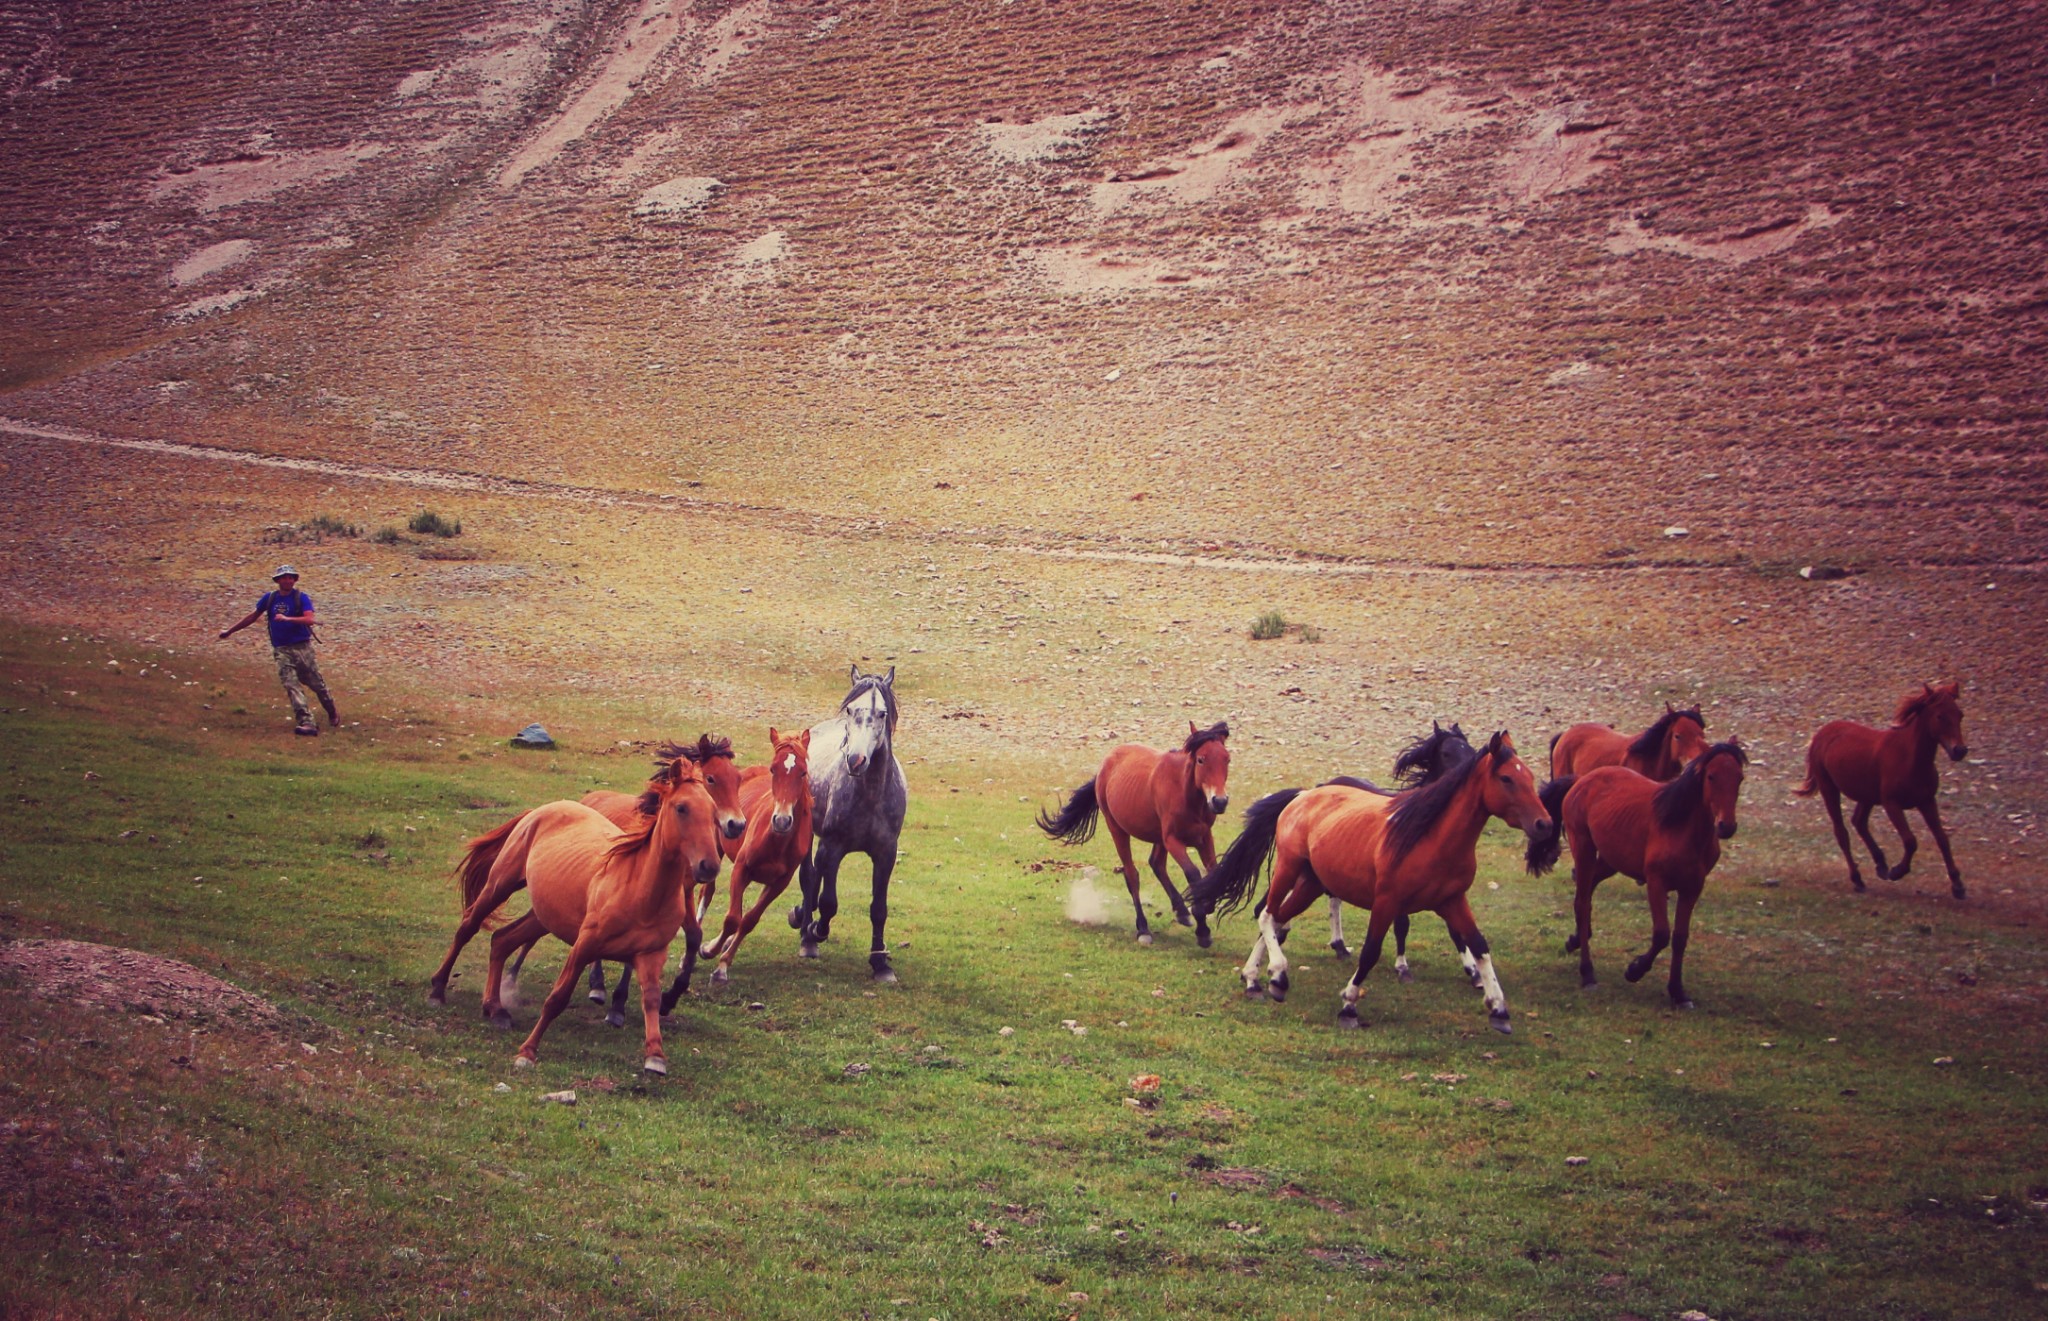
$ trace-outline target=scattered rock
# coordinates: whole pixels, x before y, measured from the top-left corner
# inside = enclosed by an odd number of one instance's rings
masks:
[[[1565,1159],[1566,1166],[1574,1168],[1583,1166],[1589,1163],[1589,1158],[1582,1156],[1570,1156]]]
[[[853,1062],[847,1064],[842,1071],[843,1075],[850,1078],[864,1077],[871,1072],[871,1065],[864,1062]]]
[[[1845,578],[1848,574],[1847,570],[1836,566],[1826,565],[1809,565],[1801,568],[1797,573],[1800,578],[1811,581],[1827,581]]]
[[[494,1093],[502,1094],[508,1093],[512,1090],[509,1084],[503,1082],[499,1082],[493,1086]]]
[[[539,1102],[570,1106],[577,1105],[577,1093],[573,1088],[559,1091],[541,1094],[538,1098]]]
[[[511,746],[535,749],[554,749],[557,745],[552,738],[540,723],[536,722],[527,726],[510,739]]]
[[[1006,1038],[1011,1037],[1015,1035],[1015,1029],[1009,1026],[1005,1026],[999,1029],[998,1036]]]
[[[1936,1057],[1932,1062],[1935,1066],[1942,1067],[1952,1066],[1955,1062],[1953,1057],[1948,1056]]]
[[[1662,535],[1668,539],[1677,539],[1686,537],[1690,535],[1689,529],[1682,526],[1675,525],[1664,528]]]

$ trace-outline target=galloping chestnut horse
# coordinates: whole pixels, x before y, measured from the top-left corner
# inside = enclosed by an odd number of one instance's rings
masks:
[[[1794,793],[1801,796],[1821,795],[1856,893],[1866,889],[1842,819],[1840,800],[1844,794],[1857,804],[1852,822],[1871,853],[1879,877],[1898,881],[1907,874],[1918,843],[1903,814],[1908,808],[1920,811],[1944,860],[1954,899],[1965,899],[1966,893],[1938,810],[1935,751],[1938,744],[1956,762],[1967,756],[1957,682],[1928,685],[1902,699],[1888,731],[1845,720],[1826,724],[1813,736],[1807,752],[1807,779]],[[1885,856],[1868,829],[1871,810],[1880,804],[1901,838],[1904,852],[1897,866],[1887,871]]]
[[[728,913],[719,936],[704,948],[702,957],[719,960],[711,976],[714,984],[726,984],[739,943],[755,928],[764,912],[785,890],[812,847],[812,806],[808,766],[809,730],[787,736],[771,727],[769,733],[772,755],[766,768],[749,768],[740,790],[747,814],[747,828],[733,859]],[[687,988],[680,977],[661,1001],[664,1014]],[[746,887],[753,883],[763,887],[753,906],[743,912]]]
[[[1242,971],[1247,996],[1261,995],[1258,971],[1262,954],[1270,960],[1272,998],[1284,1000],[1289,984],[1283,938],[1286,925],[1325,893],[1371,910],[1371,924],[1356,973],[1343,991],[1339,1027],[1359,1027],[1357,1000],[1397,916],[1436,911],[1475,956],[1491,1024],[1498,1032],[1511,1032],[1508,1008],[1485,940],[1466,898],[1477,869],[1476,843],[1488,816],[1498,816],[1537,841],[1549,837],[1555,826],[1537,798],[1533,777],[1502,730],[1474,757],[1423,787],[1391,797],[1343,784],[1283,790],[1259,799],[1246,811],[1244,832],[1190,894],[1198,912],[1241,905],[1270,854],[1274,860],[1257,938]]]
[[[721,853],[730,860],[746,824],[741,798],[742,773],[738,770],[730,739],[703,732],[695,744],[664,742],[655,752],[659,762],[688,761],[697,767],[716,807]],[[593,790],[578,801],[593,808],[622,830],[636,829],[640,812],[638,796],[609,790]],[[606,1022],[613,1027],[623,1026],[631,976],[631,967],[622,967],[616,988],[611,993]],[[501,995],[509,1005],[518,1003],[517,984],[525,959],[539,938],[517,951],[509,965]],[[587,997],[594,1003],[606,1003],[606,986],[601,962],[592,962]],[[696,914],[700,923],[715,889],[715,881],[696,890]],[[482,839],[497,838],[501,841],[520,820],[516,816]]]
[[[1107,823],[1135,910],[1137,942],[1149,946],[1153,940],[1140,897],[1140,878],[1129,847],[1133,838],[1153,845],[1148,864],[1169,897],[1178,924],[1195,926],[1198,944],[1206,949],[1212,941],[1205,914],[1190,915],[1188,905],[1168,877],[1164,861],[1169,855],[1181,866],[1191,887],[1202,877],[1189,858],[1189,849],[1197,850],[1206,869],[1217,865],[1211,826],[1227,807],[1228,723],[1220,721],[1205,729],[1190,722],[1188,735],[1181,749],[1164,753],[1142,745],[1126,744],[1111,750],[1094,778],[1075,789],[1056,818],[1039,811],[1036,824],[1048,835],[1067,844],[1082,844],[1092,837],[1098,815]]]
[[[1579,952],[1582,987],[1597,987],[1590,949],[1593,894],[1600,882],[1619,871],[1644,885],[1653,923],[1651,948],[1628,963],[1624,976],[1631,984],[1643,978],[1667,943],[1672,951],[1668,996],[1678,1009],[1694,1007],[1681,981],[1691,918],[1707,877],[1720,857],[1720,843],[1737,833],[1736,804],[1748,758],[1737,742],[1714,743],[1666,784],[1613,765],[1550,781],[1539,791],[1546,808],[1558,817],[1573,854],[1575,932],[1564,949]],[[1531,842],[1525,855],[1530,873],[1540,875],[1555,865],[1560,855],[1559,837]],[[1675,930],[1669,920],[1667,895],[1678,898]]]
[[[716,810],[696,766],[675,761],[660,763],[640,800],[640,819],[634,830],[622,831],[589,806],[567,801],[546,804],[523,815],[506,838],[475,840],[462,868],[467,903],[449,952],[432,980],[429,1002],[444,1005],[450,972],[463,947],[510,896],[521,889],[531,890],[532,911],[494,934],[483,1006],[484,1017],[501,1026],[511,1025],[498,993],[506,957],[545,930],[572,944],[570,954],[514,1064],[532,1066],[543,1032],[567,1004],[583,968],[599,957],[632,963],[640,973],[645,1034],[644,1071],[667,1073],[659,1026],[659,985],[668,947],[679,929],[686,930],[686,964],[695,958],[701,938],[688,882],[710,883],[720,866]]]
[[[1706,748],[1705,725],[1700,707],[1675,708],[1667,701],[1665,713],[1639,735],[1632,737],[1616,732],[1611,726],[1595,723],[1575,724],[1552,739],[1550,749],[1552,779],[1586,772],[1604,766],[1620,765],[1659,782],[1669,780]]]

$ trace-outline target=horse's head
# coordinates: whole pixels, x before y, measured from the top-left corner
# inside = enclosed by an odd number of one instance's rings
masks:
[[[640,799],[641,812],[652,817],[651,834],[653,845],[665,854],[678,853],[698,884],[707,884],[715,880],[720,866],[718,811],[698,765],[682,757],[657,763],[657,770]]]
[[[1191,758],[1190,772],[1196,794],[1213,814],[1222,815],[1227,809],[1229,800],[1227,786],[1230,758],[1226,742],[1229,733],[1226,722],[1220,721],[1205,730],[1190,722],[1190,732],[1183,749]]]
[[[1963,715],[1959,702],[1959,682],[1951,681],[1943,684],[1923,684],[1923,692],[1911,700],[1918,703],[1921,716],[1936,740],[1953,761],[1961,761],[1969,751],[1964,740],[1962,726]]]
[[[739,806],[740,777],[731,743],[728,738],[703,732],[696,744],[664,745],[660,755],[666,758],[679,758],[696,765],[715,806],[718,826],[725,839],[736,840],[745,833],[745,817]]]
[[[1517,753],[1507,732],[1503,730],[1494,734],[1481,755],[1486,764],[1475,768],[1474,773],[1484,775],[1482,792],[1486,810],[1526,834],[1531,841],[1541,843],[1555,834],[1556,824],[1539,799],[1534,775]]]
[[[1738,795],[1745,776],[1747,756],[1737,741],[1731,741],[1713,745],[1700,755],[1699,770],[1703,780],[1702,797],[1711,815],[1718,838],[1726,840],[1737,834],[1736,808]]]
[[[808,777],[808,752],[811,732],[807,729],[793,735],[784,735],[771,726],[769,733],[771,752],[769,767],[771,808],[770,827],[775,833],[785,835],[794,830],[798,806],[807,801],[810,791]]]
[[[1670,721],[1666,734],[1666,749],[1673,766],[1681,767],[1689,763],[1707,750],[1708,743],[1705,737],[1705,724],[1700,707],[1696,705],[1690,708],[1678,709],[1667,703],[1667,711]]]
[[[884,675],[862,674],[857,665],[852,668],[852,689],[839,708],[847,722],[844,756],[848,772],[859,774],[892,755],[891,741],[897,718],[897,708],[893,688],[894,666]]]
[[[1393,777],[1396,784],[1405,787],[1417,787],[1434,781],[1447,771],[1462,767],[1476,755],[1461,727],[1455,721],[1448,729],[1433,720],[1431,733],[1412,743],[1399,754],[1394,764]]]

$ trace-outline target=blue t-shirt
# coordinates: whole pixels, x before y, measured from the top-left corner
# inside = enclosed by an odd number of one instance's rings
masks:
[[[257,610],[266,614],[270,640],[273,646],[296,646],[312,641],[312,628],[308,624],[284,622],[277,617],[281,614],[302,615],[313,610],[313,603],[309,595],[297,590],[291,593],[266,592],[256,605]]]

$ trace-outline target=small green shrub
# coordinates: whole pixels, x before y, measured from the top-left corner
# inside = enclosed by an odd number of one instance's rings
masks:
[[[306,526],[317,534],[351,538],[360,537],[361,531],[359,526],[329,515],[321,514],[312,518]]]
[[[380,528],[371,535],[370,539],[374,544],[383,545],[391,545],[399,543],[403,538],[397,528],[388,525]]]
[[[446,520],[433,511],[423,510],[410,519],[408,526],[409,530],[417,534],[437,536],[447,538],[459,536],[462,530],[460,520]]]
[[[1304,624],[1296,627],[1296,637],[1299,642],[1312,644],[1319,643],[1323,640],[1319,629],[1311,625]]]
[[[1283,615],[1277,611],[1268,611],[1258,616],[1250,626],[1250,637],[1254,640],[1271,640],[1283,637],[1289,628]]]

